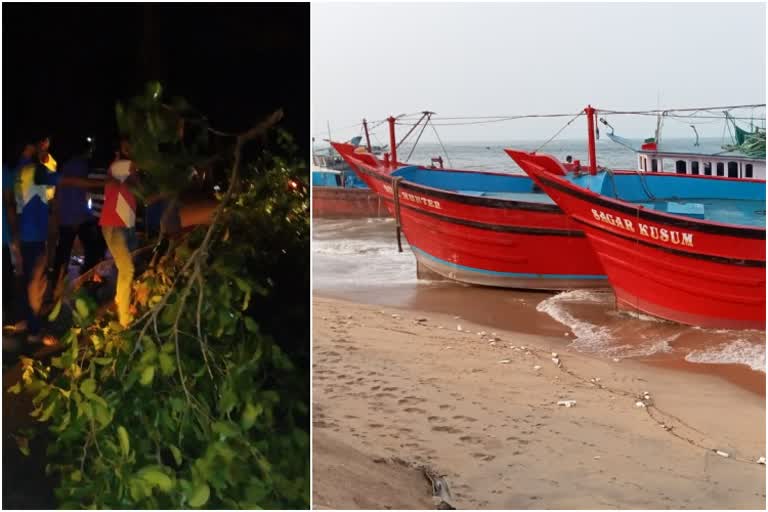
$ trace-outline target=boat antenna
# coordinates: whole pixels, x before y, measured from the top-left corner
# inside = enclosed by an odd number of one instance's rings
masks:
[[[695,126],[696,125],[691,124],[690,126],[693,130],[695,134],[696,138],[696,140],[694,144],[694,146],[698,146],[700,145],[699,140],[699,135]]]

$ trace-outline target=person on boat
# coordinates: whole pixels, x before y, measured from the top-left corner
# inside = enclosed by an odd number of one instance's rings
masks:
[[[132,152],[131,145],[127,137],[122,137],[119,150],[108,170],[106,183],[104,188],[105,196],[100,218],[100,224],[106,245],[113,257],[117,271],[117,284],[115,298],[120,326],[127,327],[133,320],[130,310],[131,287],[135,270],[131,252],[136,246],[136,237],[135,233],[137,201],[131,187],[138,186],[138,173],[135,163],[131,160]]]
[[[579,169],[579,165],[573,161],[573,159],[571,155],[567,155],[565,161],[564,166],[567,171],[571,171],[571,172],[575,171]]]

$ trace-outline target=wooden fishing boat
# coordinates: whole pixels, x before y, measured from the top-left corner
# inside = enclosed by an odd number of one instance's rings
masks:
[[[756,127],[749,131],[742,129],[731,116],[726,115],[726,122],[731,122],[734,135],[734,144],[726,145],[706,143],[701,144],[697,132],[695,139],[687,143],[661,141],[661,122],[655,136],[638,143],[615,134],[612,126],[604,119],[599,120],[611,130],[606,134],[610,140],[636,152],[638,170],[651,173],[669,173],[749,179],[766,179],[765,130]]]
[[[380,159],[365,148],[342,143],[331,144],[365,183],[381,197],[398,224],[415,256],[420,275],[432,272],[449,279],[470,284],[525,289],[554,290],[581,288],[607,287],[606,277],[583,232],[527,176],[504,173],[481,172],[409,165],[398,162],[394,140],[394,119],[390,117],[390,146],[394,151]]]
[[[686,324],[715,328],[741,328],[764,329],[766,312],[765,261],[765,181],[664,173],[619,173],[597,168],[594,141],[594,109],[588,106],[590,172],[573,172],[552,156],[509,149],[508,153],[529,176],[534,179],[587,235],[613,287],[619,307]]]
[[[365,185],[355,174],[349,166],[330,146],[325,150],[315,151],[313,155],[312,184],[312,213],[315,218],[368,218],[387,217],[388,213],[379,196]],[[352,145],[357,146],[358,141]]]
[[[388,212],[380,197],[369,188],[350,185],[342,171],[323,169],[312,169],[312,213],[315,218],[370,218],[389,217]]]

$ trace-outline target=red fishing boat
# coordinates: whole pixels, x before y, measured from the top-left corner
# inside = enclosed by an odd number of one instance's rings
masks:
[[[312,169],[312,214],[314,218],[366,218],[389,217],[388,212],[381,198],[369,188],[352,186],[345,183],[343,171],[324,169]]]
[[[388,217],[388,212],[380,197],[363,183],[359,179],[344,160],[330,147],[316,151],[313,147],[312,190],[312,214],[314,218],[365,218]],[[355,138],[350,142],[354,146],[359,145],[359,138]]]
[[[619,307],[682,323],[715,328],[765,328],[766,304],[765,268],[765,180],[733,179],[681,174],[643,173],[619,173],[597,168],[594,135],[595,110],[589,107],[585,110],[589,126],[589,172],[570,171],[553,156],[509,149],[508,153],[528,175],[532,177],[587,235],[607,274],[616,296]]]
[[[444,169],[440,160],[430,167],[404,164],[398,161],[394,132],[394,118],[390,118],[390,153],[379,158],[366,149],[342,143],[331,143],[364,182],[381,197],[397,223],[398,237],[401,229],[416,258],[419,272],[430,271],[449,279],[465,283],[512,288],[554,290],[581,288],[607,287],[607,281],[600,264],[581,229],[560,210],[526,175]]]

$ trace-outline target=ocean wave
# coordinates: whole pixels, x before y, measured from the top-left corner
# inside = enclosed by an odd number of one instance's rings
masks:
[[[312,243],[312,253],[319,255],[342,256],[371,255],[393,256],[400,254],[396,242],[380,242],[373,240],[347,239],[342,239],[322,240],[314,239]],[[406,243],[403,243],[404,254],[408,247]]]
[[[658,329],[648,328],[662,321],[646,315],[632,315],[628,321],[638,320],[644,322],[631,329],[630,335],[624,329],[626,324],[598,325],[574,314],[571,310],[578,306],[589,305],[602,305],[608,308],[612,303],[611,293],[606,291],[584,290],[573,290],[560,293],[542,301],[537,306],[537,311],[543,312],[570,329],[576,338],[568,345],[578,351],[596,353],[615,358],[627,358],[644,357],[673,350],[671,343],[680,336],[680,332],[662,334]],[[632,343],[626,343],[626,339],[631,339]]]
[[[742,339],[738,339],[731,342],[721,344],[716,347],[700,350],[694,350],[685,356],[685,360],[692,363],[715,364],[739,364],[747,366],[756,371],[766,372],[766,350],[765,345],[751,343]]]
[[[567,309],[568,304],[579,303],[600,303],[605,301],[604,293],[586,290],[573,290],[560,293],[544,300],[537,305],[537,311],[545,313],[560,323],[568,327],[577,338],[571,344],[578,349],[588,349],[595,350],[609,346],[613,340],[610,329],[604,326],[600,326],[578,318]]]

